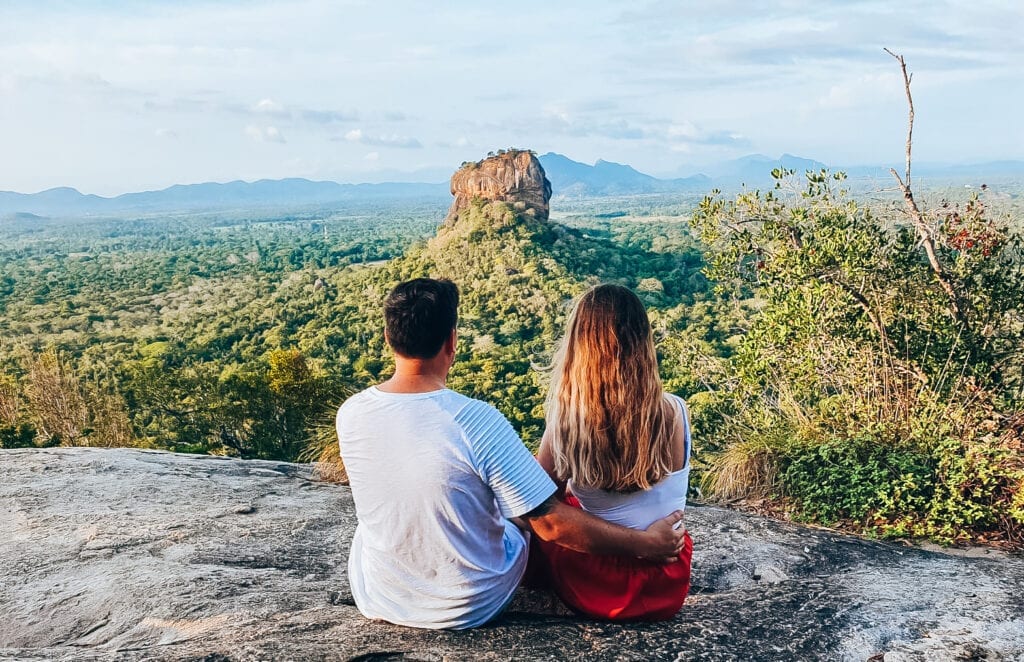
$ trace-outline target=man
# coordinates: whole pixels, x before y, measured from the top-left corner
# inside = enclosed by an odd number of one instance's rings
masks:
[[[337,424],[341,453],[350,480],[358,521],[351,548],[348,571],[353,598],[364,616],[413,627],[462,629],[481,625],[499,614],[510,600],[526,569],[528,540],[511,519],[516,517],[537,536],[580,551],[666,559],[677,556],[684,543],[680,510],[643,531],[618,527],[556,500],[554,484],[524,446],[505,418],[494,407],[446,389],[445,382],[455,356],[458,289],[449,281],[420,278],[397,285],[385,301],[385,339],[395,354],[396,372],[389,380],[350,397],[338,411]]]

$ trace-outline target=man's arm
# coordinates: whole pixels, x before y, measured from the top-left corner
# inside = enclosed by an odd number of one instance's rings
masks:
[[[675,560],[684,548],[685,526],[674,527],[683,520],[683,511],[676,511],[652,524],[645,532],[613,524],[580,509],[568,506],[553,496],[521,518],[531,531],[542,540],[555,543],[577,551],[594,554],[629,556],[666,561]]]
[[[679,511],[654,523],[646,532],[618,526],[578,509],[568,506],[556,498],[557,487],[523,444],[508,422],[495,408],[475,400],[463,408],[456,417],[456,422],[461,425],[475,452],[482,479],[492,490],[503,517],[518,519],[542,540],[555,542],[568,548],[590,553],[629,556],[665,560],[677,557],[684,543],[684,530],[672,530],[684,515]]]

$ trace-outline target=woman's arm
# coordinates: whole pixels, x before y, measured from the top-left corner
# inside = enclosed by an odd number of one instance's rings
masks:
[[[545,430],[536,458],[541,467],[547,472],[549,476],[555,483],[558,489],[556,496],[560,499],[564,499],[566,490],[566,483],[565,479],[560,479],[555,472],[554,464],[554,460],[551,448],[552,443],[551,439],[552,435],[550,428]]]

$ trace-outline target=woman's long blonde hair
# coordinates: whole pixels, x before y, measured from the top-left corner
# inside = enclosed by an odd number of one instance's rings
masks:
[[[569,317],[566,333],[557,348],[552,367],[552,381],[547,400],[547,425],[555,470],[558,476],[582,486],[624,492],[647,489],[672,471],[671,421],[665,410],[662,384],[659,374],[651,327],[643,304],[631,290],[617,285],[605,284],[592,288],[577,301]]]

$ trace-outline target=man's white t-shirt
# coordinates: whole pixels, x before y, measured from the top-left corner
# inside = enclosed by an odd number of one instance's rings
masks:
[[[481,625],[498,614],[511,598],[526,568],[527,546],[523,534],[505,518],[521,516],[536,508],[555,492],[555,485],[525,447],[506,419],[494,407],[447,389],[424,393],[388,393],[372,387],[349,398],[338,411],[337,426],[342,458],[350,481],[358,522],[351,546],[348,569],[349,580],[356,605],[364,616],[413,627],[462,629]]]

